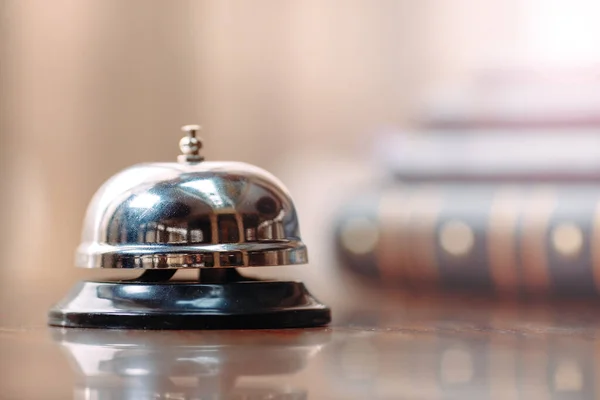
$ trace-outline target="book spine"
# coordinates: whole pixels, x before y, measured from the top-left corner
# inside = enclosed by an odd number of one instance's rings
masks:
[[[369,277],[384,285],[427,286],[491,290],[503,293],[557,293],[585,295],[600,293],[600,186],[593,184],[552,184],[536,185],[508,184],[429,183],[396,185],[371,194],[358,196],[348,203],[337,219],[335,234],[336,245],[344,266],[365,277]]]

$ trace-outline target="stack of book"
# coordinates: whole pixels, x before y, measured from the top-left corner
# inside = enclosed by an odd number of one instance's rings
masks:
[[[390,173],[390,180],[377,187],[361,187],[342,208],[335,226],[336,245],[344,266],[383,285],[420,287],[465,288],[513,294],[540,293],[588,295],[600,293],[600,129],[571,129],[481,130],[477,132],[438,130],[422,135],[398,134],[380,138],[378,155]]]

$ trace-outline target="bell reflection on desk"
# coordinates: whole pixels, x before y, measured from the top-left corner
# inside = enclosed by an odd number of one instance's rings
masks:
[[[74,330],[66,329],[54,329],[52,333],[54,340],[62,345],[68,356],[76,376],[75,399],[273,399],[297,400],[309,398],[306,388],[273,383],[276,379],[270,379],[266,385],[261,377],[296,374],[304,368],[309,360],[329,339],[329,331],[321,330],[281,334],[265,331],[236,336],[227,332],[179,333]],[[257,384],[250,382],[256,377]]]

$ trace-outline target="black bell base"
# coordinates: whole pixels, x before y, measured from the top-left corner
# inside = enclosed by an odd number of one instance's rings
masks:
[[[314,298],[302,283],[287,281],[248,281],[221,283],[118,281],[82,281],[75,285],[65,298],[48,312],[48,325],[73,328],[165,330],[242,329],[266,329],[316,327],[328,324],[331,319],[330,309]]]

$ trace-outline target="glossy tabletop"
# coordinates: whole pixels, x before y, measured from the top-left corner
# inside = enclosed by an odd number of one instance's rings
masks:
[[[600,397],[600,320],[597,300],[554,300],[516,301],[474,296],[396,294],[365,297],[367,301],[334,307],[334,323],[328,328],[282,330],[200,331],[150,331],[82,330],[36,327],[5,327],[0,331],[1,399],[66,399],[399,399],[584,399]]]

